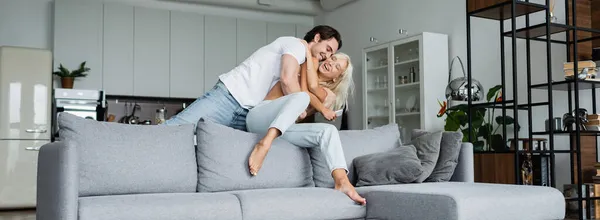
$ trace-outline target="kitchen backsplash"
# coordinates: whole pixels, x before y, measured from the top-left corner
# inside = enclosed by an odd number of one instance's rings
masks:
[[[112,122],[128,123],[123,121],[127,116],[131,116],[135,105],[139,106],[135,111],[134,116],[137,116],[139,122],[150,121],[153,125],[157,124],[155,119],[157,110],[164,108],[166,109],[165,115],[165,119],[168,119],[181,111],[190,104],[194,100],[188,100],[184,101],[180,100],[164,100],[140,99],[134,97],[122,98],[115,98],[107,97],[107,115],[108,121],[113,118]],[[111,117],[111,115],[115,116]]]

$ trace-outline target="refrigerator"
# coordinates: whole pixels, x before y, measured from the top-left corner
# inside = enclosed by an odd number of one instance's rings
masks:
[[[51,113],[52,79],[52,55],[51,51],[39,49],[16,47],[0,46],[0,209],[11,209],[32,208],[36,206],[36,188],[38,151],[41,146],[51,141]]]

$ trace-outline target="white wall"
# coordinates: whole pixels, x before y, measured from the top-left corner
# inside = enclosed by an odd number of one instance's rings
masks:
[[[54,0],[0,0],[0,45],[5,45],[52,49],[53,43],[53,6]],[[309,16],[285,14],[238,9],[230,9],[222,7],[180,3],[152,0],[105,0],[105,2],[117,2],[146,7],[195,12],[208,15],[215,15],[256,20],[312,25],[315,19]],[[102,0],[86,0],[89,1],[104,1]]]
[[[0,0],[0,45],[7,45],[29,47],[47,49],[52,49],[53,39],[52,23],[53,13],[53,0]]]
[[[459,56],[466,62],[467,57],[466,20],[466,1],[430,0],[380,0],[374,1],[360,0],[333,11],[324,14],[315,18],[315,24],[325,24],[333,26],[341,32],[343,41],[343,47],[340,51],[347,53],[352,57],[357,71],[354,72],[357,89],[354,102],[350,105],[350,128],[355,129],[362,129],[362,93],[361,52],[362,48],[372,45],[368,37],[375,37],[381,42],[403,37],[398,34],[398,29],[405,29],[411,34],[427,31],[440,33],[449,35],[449,58]],[[483,84],[485,91],[501,82],[500,24],[496,21],[472,18],[471,28],[472,76]],[[546,83],[546,43],[532,41],[531,45],[532,83]],[[525,40],[518,40],[518,72],[517,77],[519,97],[519,103],[527,103]],[[566,45],[552,44],[552,66],[553,80],[559,81],[563,79],[562,65],[566,60]],[[504,97],[508,100],[513,100],[512,87],[512,81],[511,38],[505,38],[506,77],[507,93]],[[556,159],[557,169],[557,187],[570,181],[569,168],[569,159],[567,155],[558,155]],[[544,131],[544,120],[548,118],[548,107],[534,107],[533,112],[533,131]],[[555,91],[553,96],[554,100],[554,117],[561,117],[567,110],[567,93]],[[522,128],[519,137],[527,137],[528,133],[527,116],[527,111],[519,111],[519,120]],[[533,102],[539,102],[546,101],[547,94],[546,90],[533,90],[532,95]],[[580,99],[583,107],[591,111],[591,92],[583,92]],[[568,136],[555,138],[555,149],[568,149]],[[558,3],[555,12],[559,23],[565,23],[564,4]],[[544,20],[544,15],[540,13],[531,17],[531,23],[535,24]],[[453,79],[461,75],[459,64],[455,62]],[[523,27],[525,19],[517,19],[517,27]],[[565,39],[565,34],[553,36],[554,39]],[[511,30],[510,22],[505,22],[506,31]],[[543,0],[531,1],[543,4]],[[513,136],[510,128],[508,137]],[[506,114],[513,114],[510,110]]]

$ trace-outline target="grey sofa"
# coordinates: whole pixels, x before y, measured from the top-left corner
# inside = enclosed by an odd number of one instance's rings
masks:
[[[327,181],[326,177],[317,177],[315,154],[310,150],[289,146],[279,139],[274,145],[257,177],[239,173],[247,170],[244,162],[223,162],[229,158],[246,158],[253,144],[249,139],[257,140],[258,136],[212,124],[199,123],[197,132],[193,126],[136,126],[99,123],[61,114],[61,140],[41,147],[39,154],[37,220],[138,219],[242,219],[246,220],[263,219],[563,219],[565,214],[565,203],[562,194],[554,188],[541,187],[474,183],[472,144],[462,143],[458,164],[449,182],[431,182],[357,187],[358,192],[367,199],[367,206],[361,206],[354,203],[343,194],[317,182]],[[359,142],[370,135],[386,136],[376,131],[354,131],[347,136],[341,131],[342,139],[356,138],[348,141]],[[363,154],[373,153],[368,150],[378,147],[345,148],[347,160]],[[239,154],[229,146],[243,149]],[[301,159],[289,160],[291,155]],[[365,143],[378,141],[365,139]]]

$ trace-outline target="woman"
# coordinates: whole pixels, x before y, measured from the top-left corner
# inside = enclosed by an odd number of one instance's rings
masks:
[[[360,196],[350,182],[347,176],[348,171],[338,131],[335,126],[323,123],[313,123],[295,124],[296,120],[314,112],[319,111],[329,120],[335,119],[335,112],[325,106],[322,102],[329,103],[333,109],[341,109],[345,105],[352,88],[352,67],[350,59],[347,55],[340,53],[333,56],[318,66],[318,74],[315,67],[316,61],[312,60],[310,52],[307,48],[307,61],[303,64],[299,75],[303,92],[291,94],[284,96],[280,86],[276,84],[268,94],[265,100],[250,110],[246,119],[248,131],[266,135],[255,146],[249,158],[249,167],[251,175],[257,175],[274,139],[280,136],[289,142],[297,146],[309,148],[318,146],[323,152],[335,183],[335,189],[341,191],[360,204],[366,204],[366,200]],[[307,110],[309,103],[311,107]]]

